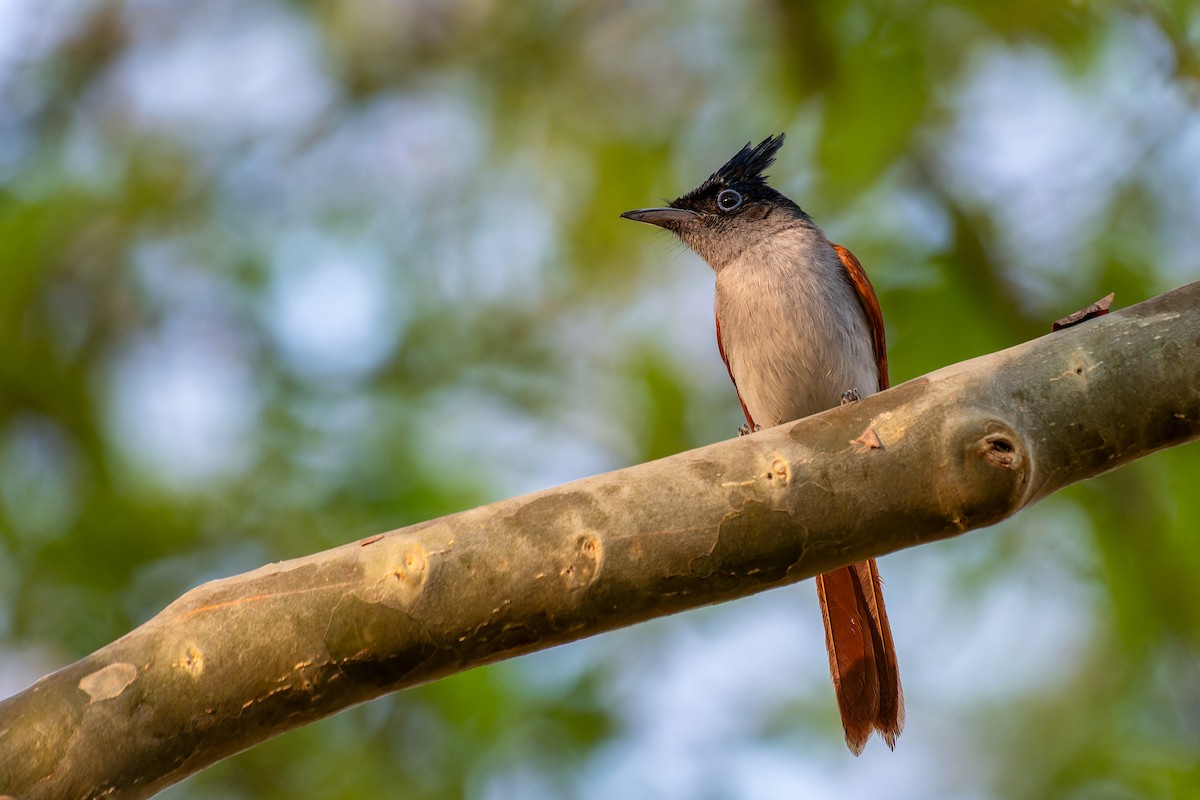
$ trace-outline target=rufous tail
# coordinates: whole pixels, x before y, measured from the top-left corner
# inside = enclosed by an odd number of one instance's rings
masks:
[[[848,747],[856,755],[860,754],[871,734],[877,730],[889,747],[894,749],[896,739],[903,727],[904,717],[903,693],[899,677],[896,654],[883,600],[881,581],[875,560],[870,560],[817,576],[816,583],[824,624],[831,672]]]

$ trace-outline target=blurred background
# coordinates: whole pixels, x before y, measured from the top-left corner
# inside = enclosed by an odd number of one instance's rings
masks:
[[[1110,292],[1123,307],[1200,276],[1200,11],[1194,3],[925,0],[787,3],[440,0],[0,0],[0,697],[120,636],[197,583],[494,500],[732,437],[742,418],[713,340],[710,269],[664,234],[617,215],[688,191],[746,142],[788,132],[772,181],[862,259],[877,286],[888,325],[893,383],[1046,333],[1050,322]],[[387,697],[269,742],[165,791],[163,798],[772,798],[886,795],[894,798],[1193,797],[1200,793],[1200,449],[1180,447],[1054,496],[996,529],[887,557],[882,564],[910,713],[896,753],[873,741],[857,760],[842,745],[812,583],[632,628]]]

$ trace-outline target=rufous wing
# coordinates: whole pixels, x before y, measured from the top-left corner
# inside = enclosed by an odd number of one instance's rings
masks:
[[[731,381],[733,384],[750,431],[752,432],[756,429],[756,425],[749,412],[738,388],[730,366],[728,357],[725,350],[721,333],[720,318],[715,315],[715,323],[716,337],[720,355],[725,365]]]
[[[833,243],[833,248],[837,253],[843,265],[863,307],[872,336],[878,372],[880,392],[889,387],[888,369],[884,326],[881,308],[875,291],[863,267],[856,257],[848,249]]]

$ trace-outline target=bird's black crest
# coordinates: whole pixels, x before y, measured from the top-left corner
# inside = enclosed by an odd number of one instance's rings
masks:
[[[716,219],[729,218],[729,214],[718,209],[715,201],[722,190],[736,187],[748,201],[733,213],[740,214],[742,209],[765,203],[790,208],[799,217],[806,216],[796,204],[767,185],[765,171],[774,163],[777,153],[786,138],[783,132],[777,136],[769,136],[756,146],[748,143],[698,187],[669,203],[672,208],[691,210]]]
[[[738,184],[750,184],[765,185],[766,179],[764,172],[774,162],[778,151],[784,143],[785,134],[781,133],[777,136],[769,136],[753,148],[750,141],[734,156],[708,179],[707,183],[720,183],[725,185]]]

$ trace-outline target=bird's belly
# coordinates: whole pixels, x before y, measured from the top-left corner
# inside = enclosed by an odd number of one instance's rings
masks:
[[[874,341],[865,310],[835,251],[827,243],[818,247],[803,236],[790,248],[777,245],[752,251],[717,273],[715,307],[720,339],[731,375],[747,411],[757,426],[773,426],[836,407],[844,393],[855,388],[862,397],[879,390],[879,373],[874,351]]]
[[[825,335],[808,338],[786,337],[769,342],[759,342],[752,348],[733,347],[727,350],[731,373],[742,401],[755,424],[765,428],[807,416],[837,406],[845,392],[856,388],[862,397],[878,391],[878,373],[870,340],[857,330],[826,330]]]

